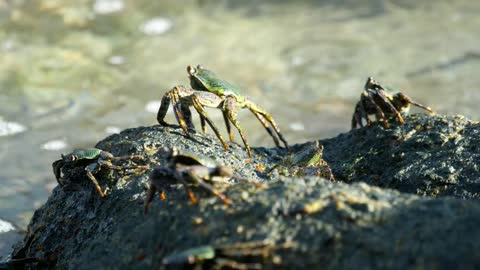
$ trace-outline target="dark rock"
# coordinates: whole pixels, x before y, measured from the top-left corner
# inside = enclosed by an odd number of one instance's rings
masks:
[[[453,196],[466,199],[478,199],[480,195],[480,127],[477,122],[470,121],[461,116],[436,116],[414,115],[406,118],[406,123],[402,125],[392,123],[391,129],[386,129],[380,125],[376,125],[371,128],[356,129],[333,138],[319,141],[325,146],[324,158],[330,165],[337,179],[347,183],[358,182],[363,182],[381,187],[394,189],[404,192],[434,197],[443,196]]]
[[[332,139],[321,141],[325,147],[325,157],[332,167],[336,178],[348,183],[336,183],[316,177],[292,178],[273,177],[268,179],[263,169],[273,166],[280,158],[284,150],[257,148],[254,161],[249,161],[244,149],[235,144],[225,153],[215,138],[198,134],[192,140],[183,136],[180,129],[155,126],[130,129],[109,137],[95,146],[117,155],[140,154],[147,155],[149,162],[166,163],[159,149],[171,146],[212,157],[233,168],[239,176],[268,183],[267,187],[261,188],[246,182],[238,181],[226,187],[225,193],[235,204],[229,208],[208,193],[195,189],[199,199],[198,205],[191,205],[182,186],[173,185],[166,189],[167,201],[155,199],[147,216],[142,213],[148,173],[102,171],[97,177],[103,187],[109,186],[108,196],[101,198],[81,170],[65,171],[70,184],[62,188],[57,187],[45,205],[35,212],[24,240],[13,253],[13,259],[36,258],[39,262],[27,264],[27,268],[84,269],[143,269],[162,268],[162,260],[165,256],[197,246],[208,245],[215,246],[261,240],[276,244],[291,243],[296,245],[271,251],[276,255],[260,259],[264,268],[314,269],[473,269],[479,265],[480,230],[476,226],[480,221],[480,203],[475,200],[463,200],[459,198],[475,198],[477,193],[474,187],[478,178],[475,164],[478,138],[476,123],[455,117],[411,116],[404,125],[392,125],[392,129],[386,130],[379,126],[355,130]],[[251,255],[234,258],[243,262],[249,262]],[[408,193],[424,194],[439,198],[422,197]],[[395,188],[400,191],[379,188],[370,185]],[[459,197],[439,197],[439,195],[452,195]]]

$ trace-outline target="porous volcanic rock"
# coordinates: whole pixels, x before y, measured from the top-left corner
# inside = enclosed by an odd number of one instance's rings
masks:
[[[264,183],[263,187],[242,181],[234,181],[225,187],[225,195],[235,203],[228,207],[208,193],[195,188],[199,203],[192,206],[181,184],[166,186],[167,200],[162,201],[156,197],[147,216],[142,212],[149,171],[142,172],[128,171],[119,172],[104,170],[97,175],[102,187],[108,188],[108,195],[101,199],[81,168],[66,167],[64,171],[67,185],[56,188],[44,206],[35,212],[24,240],[14,249],[12,266],[36,269],[162,269],[165,256],[199,246],[210,245],[214,247],[264,240],[268,256],[254,256],[244,252],[228,258],[241,263],[261,263],[264,269],[474,269],[480,264],[478,252],[480,245],[480,203],[476,200],[478,192],[478,131],[477,123],[458,117],[416,115],[407,118],[404,125],[392,124],[392,129],[385,129],[379,125],[355,130],[320,142],[325,146],[324,157],[332,167],[337,183],[317,177],[287,178],[264,172],[286,154],[284,150],[259,148],[253,149],[255,157],[249,160],[244,149],[233,143],[225,153],[215,137],[196,134],[189,139],[177,128],[155,126],[129,129],[100,141],[96,147],[109,151],[116,155],[142,154],[146,157],[146,164],[165,164],[161,148],[176,146],[182,151],[193,152],[214,158],[233,169],[238,176]],[[208,260],[201,267],[211,268],[222,261]],[[294,151],[302,146],[293,146]]]

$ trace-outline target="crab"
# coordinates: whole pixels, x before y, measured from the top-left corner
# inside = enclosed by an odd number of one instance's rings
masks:
[[[333,173],[327,162],[323,158],[323,151],[324,147],[317,141],[305,144],[298,152],[291,154],[272,167],[266,174],[270,174],[276,168],[280,167],[279,174],[286,176],[300,176],[311,175],[320,176],[331,181],[335,181]]]
[[[232,203],[225,195],[218,191],[210,184],[217,180],[225,180],[229,178],[233,178],[233,172],[229,167],[222,165],[211,159],[203,156],[199,156],[192,153],[186,152],[180,153],[177,148],[165,149],[168,154],[167,158],[168,162],[168,166],[159,166],[155,167],[150,175],[150,185],[145,199],[144,208],[144,212],[147,213],[150,205],[157,190],[159,190],[160,199],[165,201],[166,197],[162,187],[166,183],[172,180],[180,182],[184,187],[192,204],[198,203],[196,197],[190,187],[190,184],[201,187],[208,191],[217,197],[226,205],[231,205]]]
[[[182,266],[189,265],[198,269],[241,269],[245,270],[256,269],[263,269],[265,264],[274,264],[278,266],[281,264],[281,259],[278,255],[274,254],[275,250],[291,248],[296,246],[296,242],[287,242],[279,244],[268,243],[265,241],[252,241],[248,242],[239,242],[234,244],[213,246],[209,245],[195,247],[163,257],[162,264],[168,267],[174,267],[178,268]]]
[[[244,133],[237,119],[237,114],[239,109],[246,108],[250,110],[261,123],[272,138],[276,146],[280,147],[279,139],[288,151],[288,144],[274,120],[266,111],[242,94],[240,88],[226,81],[221,79],[213,72],[199,65],[197,67],[187,66],[187,70],[190,80],[191,88],[187,88],[182,86],[175,86],[163,96],[161,104],[157,116],[157,120],[161,125],[168,126],[164,119],[166,115],[170,103],[172,103],[176,118],[184,132],[189,136],[189,129],[194,128],[191,119],[191,113],[188,107],[193,106],[200,115],[201,124],[203,132],[206,132],[206,121],[221,142],[226,151],[228,146],[216,127],[211,121],[204,109],[204,106],[215,108],[222,110],[223,115],[230,141],[234,141],[233,133],[230,124],[231,122],[238,131],[247,151],[249,157],[252,157],[251,150]]]
[[[86,149],[76,150],[70,153],[61,155],[62,158],[56,161],[52,164],[54,174],[59,185],[62,186],[64,182],[60,181],[62,169],[65,165],[72,164],[76,166],[84,166],[87,177],[91,180],[101,197],[105,197],[105,194],[94,175],[96,173],[103,167],[105,168],[121,170],[122,169],[131,169],[146,168],[146,166],[139,165],[129,166],[117,166],[112,164],[112,161],[116,161],[132,159],[143,160],[143,156],[136,155],[116,157],[106,151],[95,148],[90,148]]]
[[[403,113],[407,113],[411,104],[423,109],[430,113],[434,113],[431,108],[414,101],[404,93],[400,92],[392,95],[388,93],[388,88],[384,87],[378,83],[371,77],[368,77],[363,92],[361,95],[360,100],[356,105],[355,110],[353,114],[351,127],[353,129],[358,126],[363,127],[363,119],[367,121],[367,126],[371,126],[371,121],[368,116],[375,113],[376,121],[382,121],[385,128],[389,128],[388,118],[395,117],[399,123],[403,124],[404,120],[401,114]]]

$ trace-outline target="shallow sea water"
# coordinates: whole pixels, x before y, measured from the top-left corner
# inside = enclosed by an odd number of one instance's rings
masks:
[[[34,210],[43,204],[56,184],[50,164],[64,153],[80,147],[90,147],[108,135],[130,127],[156,124],[156,111],[162,94],[175,85],[188,83],[185,66],[201,64],[244,88],[244,92],[273,115],[290,144],[334,136],[349,130],[352,113],[367,76],[373,76],[381,82],[394,87],[443,114],[463,114],[472,119],[479,119],[480,86],[480,34],[480,2],[464,0],[415,1],[373,0],[347,1],[189,1],[185,0],[153,1],[124,0],[70,1],[47,0],[29,1],[0,1],[0,217],[24,229]],[[252,114],[243,110],[238,117],[252,146],[273,146],[272,141]],[[208,110],[211,117],[224,132],[222,116],[218,111]],[[175,122],[170,112],[167,120]]]

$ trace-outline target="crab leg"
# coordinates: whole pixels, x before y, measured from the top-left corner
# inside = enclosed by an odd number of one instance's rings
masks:
[[[217,258],[215,259],[216,265],[216,269],[223,269],[225,268],[237,270],[259,270],[263,269],[263,265],[260,263],[246,263],[238,262],[232,259],[224,258]]]
[[[144,160],[145,158],[141,155],[131,155],[127,156],[122,156],[114,157],[116,156],[106,157],[108,158],[103,157],[101,158],[108,159],[114,161],[131,160],[132,159],[140,160]]]
[[[216,127],[211,121],[203,107],[202,103],[197,95],[193,95],[192,98],[192,102],[194,107],[197,111],[205,120],[210,126],[216,135],[217,137],[221,142],[224,148],[224,150],[228,150],[228,147],[225,141],[220,133]],[[212,94],[208,92],[204,92],[210,94]]]
[[[383,100],[387,107],[393,112],[400,123],[402,124],[404,123],[404,119],[403,118],[400,114],[399,112],[387,97],[385,94],[386,93],[382,90],[380,90],[377,92],[379,97]],[[374,98],[369,95],[369,97]],[[382,114],[383,116],[383,111]]]
[[[213,194],[221,200],[222,200],[223,203],[227,205],[231,205],[232,203],[226,196],[216,190],[210,185],[206,183],[199,177],[198,177],[194,171],[194,168],[188,172],[188,177],[196,183]]]
[[[284,137],[283,136],[271,115],[269,114],[263,109],[256,104],[247,99],[245,102],[245,106],[253,112],[254,112],[254,114],[258,113],[262,115],[272,126],[277,134],[278,138],[284,143],[286,149],[289,150],[288,144]],[[274,137],[271,133],[272,138]]]
[[[188,105],[182,104],[180,106],[180,110],[184,117],[186,122],[187,128],[190,130],[195,130],[195,128],[192,119],[192,115]]]
[[[181,182],[185,189],[192,204],[196,204],[197,202],[196,196],[195,195],[190,187],[189,188],[188,182],[185,181],[182,177],[177,174],[177,179]]]
[[[166,122],[164,120],[165,117],[171,102],[170,93],[171,90],[164,94],[163,98],[162,96],[161,105],[157,114],[157,120],[161,126],[167,126],[170,125]]]
[[[351,125],[351,129],[355,129],[357,126],[363,127],[362,118],[364,112],[362,110],[360,106],[361,106],[359,101],[356,106],[352,117]]]
[[[165,168],[160,167],[155,167],[150,175],[150,183],[151,183],[146,195],[144,202],[144,213],[147,214],[149,208],[155,194],[158,188],[156,182],[162,182],[167,178],[166,175],[171,175],[173,172]],[[159,193],[160,198],[163,202],[166,198],[165,194],[163,190]]]
[[[409,97],[401,92],[395,94],[394,99],[402,101],[406,103],[414,105],[427,111],[431,113],[433,113],[433,110],[429,107],[422,104],[418,103],[414,101]]]
[[[367,110],[368,106],[367,101],[368,97],[368,93],[364,92],[364,97],[365,95],[366,99],[362,99],[361,102],[361,107],[363,111],[362,110],[363,115],[362,117],[366,119],[367,126],[369,126],[371,125],[371,121],[369,117],[369,111]],[[373,104],[376,110],[376,104]]]
[[[410,104],[414,105],[427,111],[431,113],[434,113],[434,111],[429,107],[413,101],[414,100],[410,100]]]
[[[228,119],[228,114],[224,111],[222,111],[223,116],[226,126],[227,131],[229,136],[229,140],[232,142],[234,142],[233,132],[232,131],[229,120]]]
[[[100,197],[104,197],[105,195],[103,191],[98,182],[94,176],[93,173],[98,172],[98,171],[100,168],[100,164],[99,164],[95,162],[87,166],[85,169],[87,176],[93,183],[100,195]]]
[[[206,124],[205,119],[201,114],[200,116],[200,120],[202,131],[204,134],[207,132]]]
[[[355,110],[352,119],[352,123],[351,128],[353,129],[357,127],[357,125],[361,127],[363,127],[363,119],[365,119],[367,123],[367,126],[370,126],[370,120],[368,116],[368,112],[364,103],[365,103],[366,98],[368,98],[368,94],[365,90],[360,97],[360,101],[356,104]]]
[[[370,94],[367,94],[366,96],[375,107],[376,111],[376,117],[379,118],[383,119],[384,127],[388,129],[389,127],[389,125],[385,116],[379,105],[378,105]],[[388,104],[391,105],[389,101],[388,100]],[[396,111],[396,110],[394,107],[393,109]],[[378,118],[377,121],[379,120]],[[393,105],[392,106],[393,108]],[[368,116],[367,117],[368,119]],[[402,120],[403,122],[403,119]]]
[[[154,185],[150,185],[149,189],[147,191],[146,198],[145,196],[144,203],[144,214],[147,214],[152,201],[155,194],[157,190],[156,186]]]
[[[145,215],[148,214],[148,211],[154,196],[157,190],[157,186],[153,185],[147,190],[147,193],[144,202],[144,213]],[[159,198],[163,201],[167,200],[166,199],[166,196],[164,191],[162,190],[159,194]]]
[[[186,122],[185,118],[184,117],[180,108],[181,104],[180,103],[179,87],[174,87],[174,88],[171,93],[172,100],[172,104],[174,111],[174,113],[178,123],[180,124],[180,126],[187,136],[190,136]]]
[[[280,148],[280,145],[277,136],[275,135],[273,130],[269,125],[265,118],[258,113],[258,112],[251,110],[250,110],[257,118],[261,123],[269,134],[273,139],[276,146],[276,147]]]
[[[111,169],[120,170],[124,169],[127,166],[122,167],[114,165],[113,165],[111,161],[107,159],[103,159],[101,158],[97,160],[97,162],[100,166]],[[94,173],[98,171],[97,169],[97,171],[93,171]]]
[[[170,126],[164,119],[168,110],[170,103],[172,103],[173,108],[175,116],[180,126],[187,136],[190,136],[187,125],[189,126],[194,124],[191,121],[191,117],[187,116],[188,120],[186,121],[182,112],[180,101],[180,96],[187,94],[191,92],[182,86],[175,86],[165,94],[162,98],[161,105],[157,114],[157,120],[161,125],[166,126]]]
[[[63,185],[60,183],[61,173],[61,169],[65,163],[63,160],[58,160],[54,162],[53,163],[52,165],[54,174],[59,185],[59,186]]]
[[[229,96],[225,98],[224,105],[224,110],[226,113],[228,118],[237,129],[239,133],[246,148],[249,157],[252,158],[250,147],[248,143],[241,127],[239,123],[236,118],[237,113],[236,100],[233,96]]]

